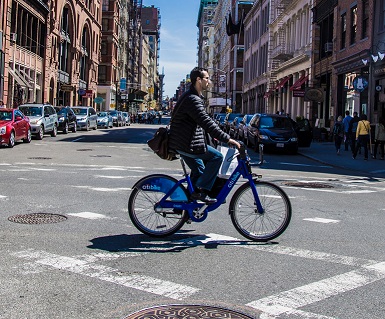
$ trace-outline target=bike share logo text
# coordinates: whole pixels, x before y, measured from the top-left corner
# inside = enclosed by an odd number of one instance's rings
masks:
[[[235,173],[234,175],[230,180],[228,186],[228,188],[232,188],[235,183],[237,180],[240,174],[239,172]]]
[[[148,184],[144,185],[141,188],[144,190],[159,191],[161,190],[160,186]]]

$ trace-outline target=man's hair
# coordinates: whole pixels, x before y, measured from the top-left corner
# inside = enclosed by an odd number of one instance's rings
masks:
[[[361,120],[367,120],[367,115],[365,114],[361,114]]]
[[[347,110],[346,109],[345,115],[349,115],[351,113]]]
[[[358,116],[358,112],[354,112],[353,114],[354,116]]]
[[[203,78],[204,75],[203,72],[207,72],[209,71],[205,68],[199,67],[195,67],[190,73],[190,78],[192,85],[195,85],[196,81],[198,77]]]

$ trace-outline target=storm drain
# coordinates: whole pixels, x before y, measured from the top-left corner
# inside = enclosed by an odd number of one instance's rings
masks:
[[[317,183],[311,182],[307,183],[303,182],[285,182],[284,185],[288,186],[304,188],[334,188],[334,186],[329,184],[321,183]]]
[[[17,223],[26,224],[45,224],[56,223],[61,222],[67,220],[67,217],[63,215],[46,213],[34,213],[30,214],[23,214],[11,216],[8,219],[9,221]]]
[[[166,305],[164,306],[160,306],[144,309],[130,315],[123,319],[146,319],[150,318],[155,319],[198,319],[215,318],[238,319],[252,319],[252,317],[247,316],[241,313],[231,310],[223,308],[209,306],[189,305]]]

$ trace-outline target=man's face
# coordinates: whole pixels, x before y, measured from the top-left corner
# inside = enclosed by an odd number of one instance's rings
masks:
[[[210,86],[211,83],[209,75],[207,71],[204,71],[202,72],[203,76],[202,78],[199,78],[200,80],[202,92],[204,90],[207,90]]]

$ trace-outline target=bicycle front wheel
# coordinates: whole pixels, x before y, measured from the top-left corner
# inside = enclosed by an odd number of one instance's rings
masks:
[[[253,193],[249,183],[242,184],[232,197],[229,208],[232,222],[237,231],[245,237],[254,241],[261,242],[265,242],[274,239],[284,232],[290,222],[292,212],[289,198],[283,190],[278,186],[268,182],[255,181],[256,190],[263,209],[262,213],[258,211]]]
[[[133,224],[139,231],[152,237],[164,237],[175,233],[182,227],[187,219],[188,214],[185,210],[168,208],[161,208],[157,204],[177,182],[177,180],[169,176],[161,174],[156,174],[145,177],[136,183],[133,188],[128,203],[128,210],[129,216]],[[188,193],[184,186],[180,185],[167,199],[169,201],[188,202]]]

